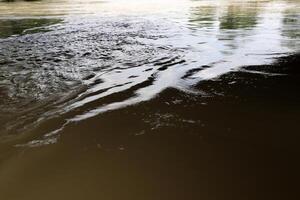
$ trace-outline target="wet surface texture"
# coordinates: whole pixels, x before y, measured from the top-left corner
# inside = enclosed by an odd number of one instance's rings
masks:
[[[76,1],[45,0],[30,2],[0,2],[0,199],[188,199],[284,199],[288,196],[297,199],[296,180],[298,168],[299,140],[298,131],[300,107],[299,85],[300,5],[298,1],[230,1],[190,1],[186,0],[162,1]]]

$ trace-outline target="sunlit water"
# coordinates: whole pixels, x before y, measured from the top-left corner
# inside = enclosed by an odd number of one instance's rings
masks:
[[[299,51],[299,20],[300,4],[296,1],[191,1],[184,0],[167,1],[54,1],[47,1],[0,3],[0,10],[0,73],[2,136],[7,136],[7,132],[19,133],[25,127],[29,127],[54,116],[65,115],[64,120],[53,131],[61,129],[66,124],[90,118],[110,110],[114,110],[140,103],[151,99],[167,88],[175,88],[193,93],[193,86],[203,80],[212,79],[231,71],[238,70],[243,66],[271,63],[276,57]],[[113,99],[103,103],[103,99],[113,95]]]
[[[296,0],[156,0],[45,0],[41,1],[26,1],[0,2],[0,199],[106,199],[205,199],[271,199],[293,197],[290,191],[281,198],[282,184],[290,189],[295,175],[291,163],[298,155],[299,94],[299,76],[259,69],[262,65],[271,64],[279,58],[300,52],[300,2]],[[243,68],[255,65],[258,71]]]

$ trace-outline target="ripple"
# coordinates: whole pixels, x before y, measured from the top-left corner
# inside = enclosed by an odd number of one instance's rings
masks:
[[[299,37],[289,32],[291,25],[300,26],[288,3],[279,10],[272,3],[262,2],[256,5],[239,3],[233,4],[203,6],[191,4],[188,10],[177,12],[178,16],[168,12],[162,15],[114,15],[110,16],[98,14],[94,15],[60,16],[38,19],[33,17],[29,19],[19,18],[11,20],[1,19],[0,27],[6,24],[22,24],[20,28],[11,33],[5,28],[6,32],[0,30],[2,34],[0,54],[0,105],[1,135],[18,134],[28,128],[36,126],[52,118],[58,118],[57,126],[51,129],[62,131],[61,125],[66,126],[70,123],[88,119],[96,116],[102,113],[135,105],[157,97],[160,93],[168,88],[175,88],[190,93],[202,93],[194,89],[194,85],[204,80],[211,80],[230,72],[241,70],[242,66],[269,64],[278,57],[299,51],[294,45],[289,46],[286,40],[299,42]],[[41,144],[38,140],[31,145]],[[266,11],[262,10],[261,6],[269,9]]]

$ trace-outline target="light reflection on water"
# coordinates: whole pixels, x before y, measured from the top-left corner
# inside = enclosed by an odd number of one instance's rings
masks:
[[[106,1],[88,0],[46,0],[26,2],[19,0],[0,4],[0,200],[100,199],[107,200],[181,199],[194,200],[298,199],[298,174],[299,140],[300,86],[299,53],[300,4],[298,0],[212,0],[208,1],[170,0],[110,0]],[[246,65],[257,65],[242,68]]]
[[[110,110],[119,109],[151,99],[167,88],[175,88],[188,92],[194,92],[193,86],[204,80],[213,79],[228,72],[238,70],[243,66],[271,63],[276,57],[299,51],[299,3],[295,1],[191,1],[184,0],[170,1],[122,1],[53,1],[46,1],[2,3],[0,5],[0,77],[0,119],[3,123],[3,134],[21,132],[24,127],[35,125],[49,118],[61,116],[61,121],[53,130],[59,130],[65,124],[90,118]]]

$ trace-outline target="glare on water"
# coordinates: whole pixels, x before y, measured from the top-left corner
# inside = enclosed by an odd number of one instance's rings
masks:
[[[297,54],[300,49],[300,2],[296,0],[73,0],[56,0],[24,1],[0,1],[0,199],[31,199],[64,199],[64,194],[70,199],[126,199],[145,199],[142,194],[146,194],[153,199],[244,199],[256,193],[246,188],[257,189],[257,185],[265,181],[267,185],[272,185],[271,177],[280,174],[273,166],[284,168],[289,165],[278,166],[277,159],[287,162],[285,153],[294,152],[296,136],[292,133],[299,117],[299,106],[296,74],[266,69],[281,57]],[[236,195],[241,194],[233,198],[227,191],[232,191]],[[222,191],[218,193],[212,192],[215,187]],[[248,70],[247,66],[255,66],[255,70]]]
[[[114,110],[149,100],[168,88],[175,88],[186,91],[193,91],[192,86],[204,80],[209,80],[238,69],[243,66],[264,64],[272,62],[273,58],[297,51],[299,47],[299,34],[293,32],[299,27],[299,4],[295,1],[192,1],[183,0],[147,1],[124,0],[104,1],[68,1],[48,0],[29,2],[20,1],[0,4],[0,18],[1,44],[0,59],[3,64],[1,68],[2,76],[1,80],[6,97],[2,100],[9,103],[2,108],[10,114],[5,114],[4,121],[9,121],[7,127],[24,126],[21,119],[15,126],[9,119],[15,109],[26,112],[27,108],[32,118],[29,124],[38,123],[42,119],[63,114],[80,109],[74,116],[69,116],[65,119],[66,123],[92,117],[109,110]],[[94,103],[111,95],[131,91],[127,98],[122,98],[114,102],[107,102],[105,105]],[[57,96],[69,99],[60,103]],[[44,100],[47,106],[39,105]],[[37,105],[39,111],[34,111]],[[18,129],[12,128],[13,132]]]

